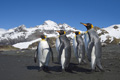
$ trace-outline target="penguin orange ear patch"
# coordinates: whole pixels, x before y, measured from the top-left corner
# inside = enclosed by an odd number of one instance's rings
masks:
[[[91,28],[93,28],[93,25],[91,25]]]
[[[47,38],[46,35],[45,38]]]
[[[81,34],[81,32],[78,33]]]
[[[64,33],[65,34],[66,34],[65,30]]]

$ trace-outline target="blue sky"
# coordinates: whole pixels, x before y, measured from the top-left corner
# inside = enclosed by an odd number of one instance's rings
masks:
[[[120,24],[120,0],[0,0],[0,28],[8,29],[16,27],[23,24],[27,26],[25,27],[33,27],[37,25],[43,24],[45,20],[51,20],[59,24],[60,23],[66,23],[72,27],[74,27],[81,30],[86,30],[86,29],[82,24],[81,26],[80,22],[88,23],[87,22],[91,23],[95,26],[101,27],[107,27],[114,24]]]

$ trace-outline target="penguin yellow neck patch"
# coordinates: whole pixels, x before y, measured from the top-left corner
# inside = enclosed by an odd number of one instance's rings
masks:
[[[76,38],[76,35],[75,36]]]
[[[45,39],[40,40],[43,41],[45,41]]]
[[[93,27],[93,25],[91,25],[91,30]]]
[[[84,32],[87,33],[88,33],[88,31]]]

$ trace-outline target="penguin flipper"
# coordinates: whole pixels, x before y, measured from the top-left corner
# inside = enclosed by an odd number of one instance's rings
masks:
[[[49,46],[52,58],[52,62],[54,62],[54,58],[52,48]]]
[[[34,55],[34,62],[36,63],[37,62],[37,58],[38,52],[37,53],[38,49],[38,46],[37,48]]]
[[[71,47],[67,47],[65,50],[65,59],[66,57],[65,62],[65,66],[68,67],[70,62],[71,54]]]
[[[59,52],[58,59],[58,63],[62,62],[61,61],[61,57],[64,46],[64,43],[62,41],[59,46]]]
[[[91,55],[92,49],[94,45],[94,43],[93,42],[89,42],[88,47],[88,52],[87,57],[88,55],[88,59],[91,63]]]
[[[48,43],[50,51],[52,58],[52,62],[54,62],[53,52],[49,42],[49,38],[46,39],[46,40]]]
[[[101,59],[102,53],[101,55],[102,51],[100,42],[97,42],[99,43],[95,46],[97,59],[96,62],[97,60],[96,64],[97,62],[97,66],[102,72],[103,70],[103,68],[101,63]]]
[[[82,53],[82,50],[80,45],[79,44],[78,42],[77,49],[77,55],[80,59],[81,58],[80,54]]]

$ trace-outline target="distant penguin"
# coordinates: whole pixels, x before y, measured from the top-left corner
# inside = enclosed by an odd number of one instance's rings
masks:
[[[99,37],[97,33],[93,28],[93,25],[89,23],[84,24],[85,23],[80,23],[82,24],[87,28],[87,34],[89,37],[89,41],[87,49],[88,47],[87,51],[88,49],[88,55],[87,53],[88,59],[91,63],[92,72],[93,71],[95,71],[97,66],[99,69],[99,70],[104,71],[102,65],[101,64],[101,60],[102,52],[101,43]]]
[[[44,70],[48,71],[48,66],[50,59],[50,52],[52,56],[52,62],[53,60],[53,53],[51,48],[46,40],[45,41],[46,36],[45,35],[41,35],[41,41],[40,41],[38,46],[37,49],[37,50],[34,57],[34,61],[36,62],[37,57],[38,59],[39,67],[40,67],[39,71],[43,69]]]
[[[75,37],[73,39],[73,46],[74,52],[79,64],[82,62],[86,63],[85,58],[85,49],[84,42],[82,38],[82,34],[78,31],[75,31],[77,32],[73,32],[75,33]]]
[[[71,50],[70,41],[66,36],[65,31],[61,30],[59,31],[58,31],[60,35],[59,40],[60,40],[59,51],[59,60],[62,66],[62,69],[63,71],[70,70],[69,67],[69,65],[71,57]]]

